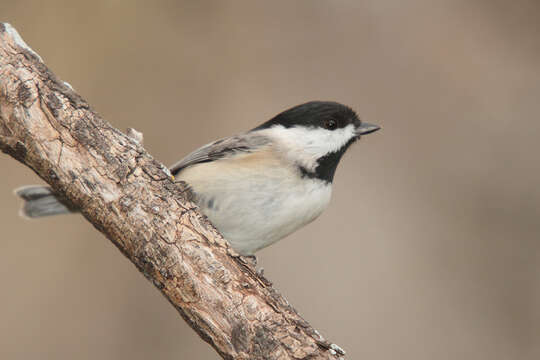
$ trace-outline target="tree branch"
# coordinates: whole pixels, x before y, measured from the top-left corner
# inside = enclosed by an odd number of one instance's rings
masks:
[[[103,120],[68,84],[58,79],[45,65],[37,54],[29,48],[9,24],[0,22],[0,149],[31,168],[70,204],[80,209],[84,217],[111,240],[163,294],[193,329],[225,359],[335,359],[344,354],[340,349],[324,340],[263,277],[257,275],[253,266],[235,253],[190,200],[184,184],[173,182],[167,169],[149,155],[138,141],[126,136]]]

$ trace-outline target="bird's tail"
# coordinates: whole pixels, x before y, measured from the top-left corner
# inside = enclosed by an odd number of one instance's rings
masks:
[[[76,210],[70,208],[58,199],[50,187],[38,185],[22,186],[15,190],[15,194],[21,197],[25,201],[20,212],[21,216],[29,218],[35,218],[76,212]]]

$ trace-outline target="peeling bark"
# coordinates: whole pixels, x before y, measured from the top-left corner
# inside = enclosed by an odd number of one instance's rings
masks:
[[[217,231],[189,200],[189,194],[183,183],[174,183],[167,169],[146,152],[140,142],[123,134],[105,121],[66,83],[58,79],[45,65],[37,54],[25,44],[13,27],[0,22],[0,149],[32,169],[72,206],[80,209],[83,216],[116,245],[121,252],[155,285],[193,329],[225,359],[335,359],[343,355],[341,349],[324,340],[263,277],[256,274],[253,265],[235,253]]]

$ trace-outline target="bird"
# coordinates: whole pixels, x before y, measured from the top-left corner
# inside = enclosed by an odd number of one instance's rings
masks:
[[[379,126],[362,121],[350,107],[334,101],[310,101],[288,109],[249,131],[212,142],[197,149],[169,167],[175,182],[182,182],[188,186],[192,199],[202,212],[240,255],[251,256],[256,252],[280,240],[316,219],[329,206],[335,172],[344,153],[363,136],[379,130]],[[31,185],[16,189],[15,193],[25,201],[20,214],[29,219],[78,211],[66,203],[47,186]]]

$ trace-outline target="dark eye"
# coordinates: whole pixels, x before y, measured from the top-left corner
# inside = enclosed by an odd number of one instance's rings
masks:
[[[329,119],[325,121],[324,127],[329,130],[333,130],[337,128],[337,123],[336,121],[332,119]]]

